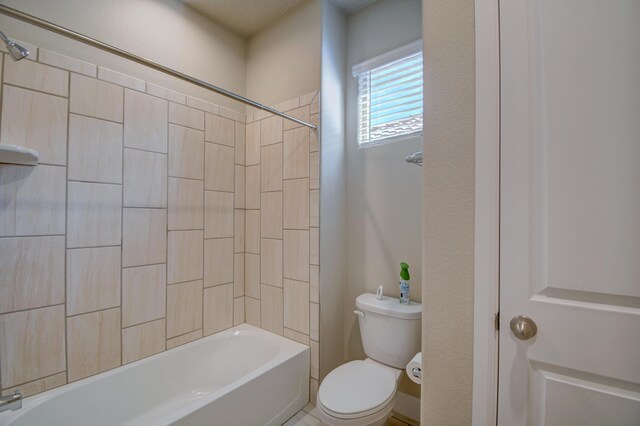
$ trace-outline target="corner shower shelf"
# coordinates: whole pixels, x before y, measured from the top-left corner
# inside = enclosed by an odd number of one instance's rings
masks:
[[[8,144],[0,144],[0,163],[23,165],[33,166],[38,165],[39,153],[35,150],[20,146]]]

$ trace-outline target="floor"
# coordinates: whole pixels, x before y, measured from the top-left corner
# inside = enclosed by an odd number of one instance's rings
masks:
[[[310,403],[294,416],[286,422],[283,426],[322,426],[324,425],[316,415],[317,408]],[[412,422],[408,419],[400,419],[394,413],[387,423],[388,426],[419,426],[420,423]]]

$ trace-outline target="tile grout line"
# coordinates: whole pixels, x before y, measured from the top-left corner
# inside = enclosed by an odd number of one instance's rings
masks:
[[[120,339],[120,366],[124,365],[124,353],[125,349],[123,322],[124,278],[124,249],[124,233],[125,189],[125,181],[124,177],[125,171],[124,161],[125,153],[125,129],[126,105],[124,88],[121,88],[123,96],[122,97],[122,109],[121,156],[121,179],[122,183],[120,212],[121,218],[121,245],[120,252],[121,256],[120,271]],[[96,65],[96,78],[98,74],[98,69]]]
[[[66,119],[67,123],[66,146],[66,166],[65,171],[66,175],[65,190],[65,241],[64,264],[64,316],[65,314],[64,323],[65,346],[64,350],[65,356],[65,368],[66,372],[65,383],[69,383],[69,341],[67,322],[68,324],[68,306],[67,302],[68,292],[67,288],[68,284],[68,270],[68,255],[69,245],[68,240],[69,218],[68,206],[69,190],[69,170],[68,172],[69,159],[70,118],[71,92],[71,74],[68,72],[67,97],[67,114]]]

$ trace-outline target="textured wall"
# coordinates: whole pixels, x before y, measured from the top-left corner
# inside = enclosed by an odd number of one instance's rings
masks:
[[[39,150],[41,163],[34,167],[0,164],[0,366],[3,394],[19,386],[27,396],[112,369],[244,322],[244,287],[241,274],[234,274],[234,252],[242,256],[243,221],[234,222],[234,207],[243,208],[238,193],[244,193],[244,115],[115,71],[32,47],[31,59],[15,63],[3,54],[1,143],[14,143]]]
[[[247,96],[259,102],[269,105],[297,97],[301,94],[317,90],[320,86],[321,12],[321,0],[309,0],[293,10],[247,41],[246,70]]]
[[[12,7],[84,34],[177,70],[241,94],[245,93],[246,82],[245,63],[245,40],[196,12],[177,0],[67,0],[63,1],[19,0],[0,0],[2,4]],[[235,102],[141,66],[20,21],[0,15],[0,27],[8,36],[48,49],[92,63],[98,63],[136,77],[194,96],[200,97],[224,105],[239,108]]]
[[[424,307],[422,349],[425,366],[422,390],[421,423],[427,425],[471,425],[473,333],[474,169],[475,145],[474,141],[475,119],[474,5],[472,0],[423,0],[423,15],[426,94],[425,100],[424,154],[423,281],[423,301]]]

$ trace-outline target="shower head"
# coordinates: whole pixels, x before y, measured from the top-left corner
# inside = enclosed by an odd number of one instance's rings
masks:
[[[0,37],[6,46],[9,54],[14,61],[18,61],[25,58],[29,55],[29,51],[10,39],[3,33],[0,30]]]

